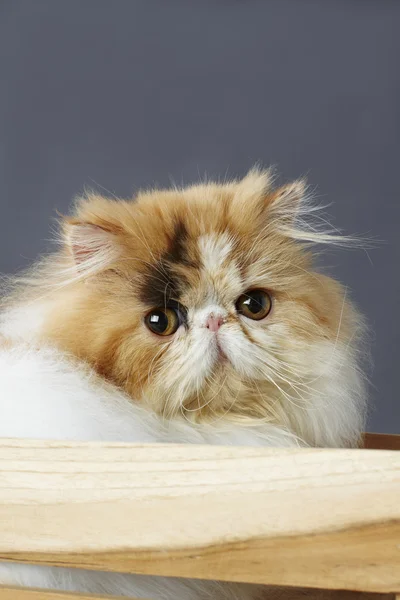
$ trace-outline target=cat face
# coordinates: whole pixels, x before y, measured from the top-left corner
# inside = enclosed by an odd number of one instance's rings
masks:
[[[241,181],[221,185],[209,184],[178,190],[142,193],[132,202],[122,202],[91,196],[79,203],[76,215],[65,224],[66,250],[64,254],[65,269],[77,273],[71,284],[61,291],[62,302],[47,324],[49,336],[59,344],[88,361],[104,376],[121,386],[137,401],[149,404],[155,411],[168,417],[180,414],[191,420],[231,418],[236,420],[261,419],[292,427],[294,421],[299,434],[311,428],[317,413],[329,418],[330,413],[342,411],[348,399],[347,386],[359,389],[352,345],[358,322],[339,284],[313,270],[312,257],[299,240],[295,222],[304,194],[303,184],[298,182],[275,190],[271,189],[267,173],[253,171]]]

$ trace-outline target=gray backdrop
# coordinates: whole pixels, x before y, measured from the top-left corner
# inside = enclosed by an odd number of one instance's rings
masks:
[[[399,367],[399,219],[400,99],[399,95],[400,5],[399,0],[61,0],[0,0],[0,271],[13,271],[25,265],[47,247],[54,210],[66,211],[72,197],[86,185],[103,187],[120,196],[129,195],[139,186],[195,180],[200,176],[240,175],[256,161],[277,164],[285,180],[306,174],[324,202],[333,202],[331,209],[335,224],[350,232],[369,233],[385,242],[370,253],[371,262],[364,252],[335,251],[326,258],[330,271],[353,289],[355,298],[367,316],[374,331],[372,389],[375,408],[370,417],[370,430],[400,432],[400,413],[396,379]]]

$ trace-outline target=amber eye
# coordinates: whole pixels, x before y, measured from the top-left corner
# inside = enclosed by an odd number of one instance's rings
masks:
[[[180,326],[181,322],[179,311],[172,308],[161,308],[157,309],[154,309],[145,316],[145,325],[154,333],[161,336],[168,336],[174,334]]]
[[[247,292],[239,297],[236,303],[236,308],[237,312],[253,320],[260,320],[266,317],[271,310],[272,304],[271,296],[265,290],[255,289],[247,291]]]

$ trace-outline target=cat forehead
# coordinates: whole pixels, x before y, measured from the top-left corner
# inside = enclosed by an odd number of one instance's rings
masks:
[[[226,232],[218,233],[213,232],[199,236],[197,242],[201,264],[206,271],[213,272],[224,265],[231,255],[233,247],[233,237]]]
[[[179,302],[184,298],[196,297],[200,303],[203,295],[211,296],[219,293],[226,296],[232,290],[240,285],[237,244],[233,234],[226,231],[212,231],[191,235],[183,222],[177,222],[175,226],[173,235],[159,257],[147,264],[141,277],[140,290],[140,298],[147,305],[162,305],[169,301],[175,300]]]

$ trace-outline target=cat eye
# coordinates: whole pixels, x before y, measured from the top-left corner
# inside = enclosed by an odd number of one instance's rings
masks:
[[[266,317],[270,312],[272,305],[272,300],[270,295],[264,290],[258,289],[254,289],[248,291],[239,297],[236,303],[236,308],[237,312],[252,320],[260,320]]]
[[[145,319],[145,323],[149,330],[160,336],[168,336],[174,334],[180,326],[182,321],[180,317],[180,312],[176,309],[166,307],[168,308],[163,308],[155,309],[146,315]]]

